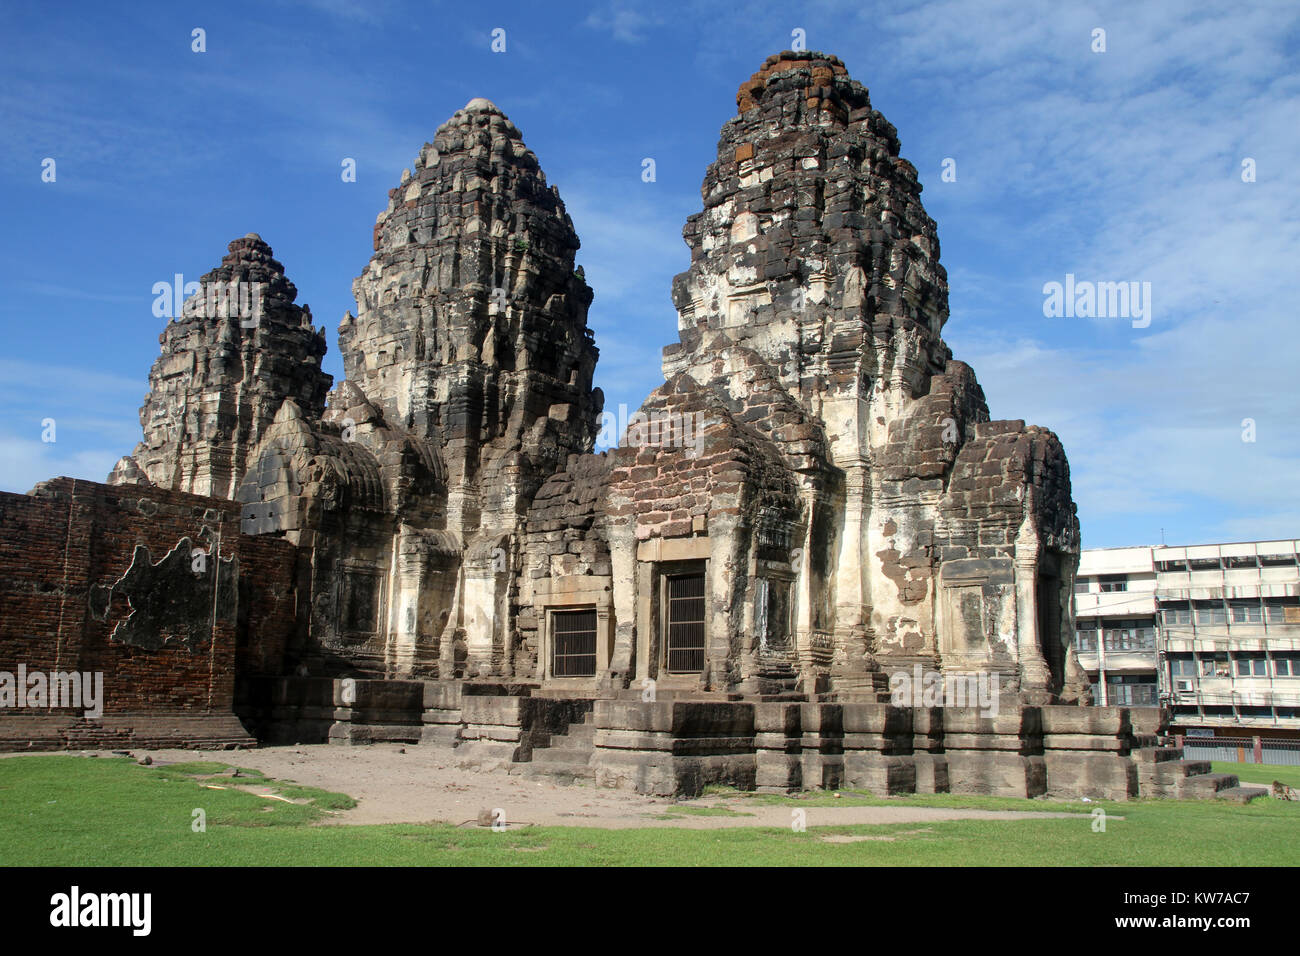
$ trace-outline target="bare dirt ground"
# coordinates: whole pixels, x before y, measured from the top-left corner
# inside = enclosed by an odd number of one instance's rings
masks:
[[[354,747],[321,745],[277,746],[245,751],[134,750],[134,757],[150,756],[155,764],[207,761],[254,769],[276,779],[348,794],[359,802],[356,808],[329,815],[326,822],[333,825],[443,822],[476,825],[480,813],[500,810],[508,825],[584,826],[614,829],[652,827],[703,829],[739,827],[790,827],[792,820],[791,806],[757,805],[745,799],[716,796],[683,802],[585,786],[560,786],[550,780],[494,771],[463,770],[455,767],[452,752],[441,748],[380,744]],[[807,827],[871,824],[921,823],[967,819],[1023,819],[1076,817],[1067,813],[933,808],[903,806],[810,806],[805,809]],[[739,815],[697,815],[691,808],[723,808]]]

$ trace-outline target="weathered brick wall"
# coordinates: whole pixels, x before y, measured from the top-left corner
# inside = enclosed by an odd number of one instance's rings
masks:
[[[295,626],[295,546],[281,539],[240,534],[238,503],[138,485],[113,486],[61,478],[41,484],[32,495],[0,493],[0,670],[15,673],[21,663],[30,671],[103,672],[103,707],[106,720],[123,714],[230,715],[237,673],[278,673]],[[51,715],[49,709],[0,709],[0,721],[23,715]],[[192,549],[212,550],[220,534],[220,562],[208,552],[197,574]],[[53,712],[78,718],[83,708]]]
[[[763,411],[742,410],[737,418],[711,390],[699,386],[689,375],[682,375],[651,393],[640,409],[652,421],[690,422],[695,441],[684,443],[680,436],[648,433],[640,440],[630,434],[628,444],[613,452],[614,467],[610,474],[609,513],[613,519],[634,518],[637,539],[684,536],[708,528],[708,523],[721,516],[738,519],[764,508],[777,508],[793,522],[799,513],[796,487],[773,443],[764,440],[749,419],[767,421]],[[691,522],[703,518],[706,524],[697,528]]]

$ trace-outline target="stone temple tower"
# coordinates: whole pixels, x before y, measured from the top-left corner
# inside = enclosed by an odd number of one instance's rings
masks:
[[[949,308],[935,225],[921,204],[916,169],[900,155],[896,133],[834,55],[788,51],[769,58],[737,94],[737,114],[725,124],[702,188],[704,207],[683,228],[692,266],[672,282],[680,342],[664,349],[665,383],[642,406],[650,425],[612,454],[602,478],[580,462],[544,487],[530,528],[530,567],[543,570],[558,544],[547,535],[558,499],[598,480],[605,509],[586,534],[600,543],[594,562],[570,562],[580,576],[610,568],[607,641],[610,681],[653,678],[664,689],[767,693],[789,691],[876,699],[894,672],[914,668],[994,672],[1027,702],[1079,696],[1081,673],[1069,658],[1071,589],[1078,555],[1078,528],[1064,452],[1053,433],[1018,422],[992,422],[970,366],[955,360],[940,336]],[[520,587],[539,622],[549,595],[573,590],[534,569]],[[547,674],[545,624],[538,626],[539,675]]]
[[[703,208],[683,228],[692,264],[671,283],[680,341],[663,350],[664,385],[649,395],[617,450],[591,455],[603,399],[591,382],[597,354],[586,320],[592,294],[574,262],[579,242],[563,204],[514,126],[490,101],[475,98],[443,124],[390,195],[374,227],[374,256],[353,287],[359,308],[338,329],[347,380],[329,394],[318,361],[324,345],[267,246],[254,236],[236,242],[213,280],[252,279],[265,284],[265,316],[249,330],[237,319],[200,317],[193,302],[165,334],[143,418],[147,441],[114,474],[240,500],[245,532],[284,535],[302,548],[299,661],[308,671],[525,682],[564,696],[620,696],[651,680],[663,694],[752,695],[878,701],[897,672],[984,672],[1026,705],[1080,699],[1087,684],[1068,648],[1079,531],[1064,450],[1052,432],[1016,421],[993,422],[974,374],[941,340],[949,308],[935,225],[922,206],[915,168],[900,156],[897,135],[836,56],[788,51],[769,58],[741,88],[702,185]]]
[[[443,124],[390,197],[374,228],[375,256],[353,286],[359,315],[346,315],[338,331],[347,380],[360,388],[390,424],[430,444],[445,470],[445,536],[463,555],[438,650],[443,673],[499,674],[510,654],[508,571],[516,565],[516,529],[542,480],[563,467],[570,455],[592,450],[603,400],[591,384],[597,353],[585,320],[593,295],[574,263],[579,241],[556,188],[547,186],[545,176],[514,124],[490,101],[476,97]]]
[[[508,530],[541,480],[561,467],[569,454],[592,450],[601,407],[591,385],[597,352],[585,320],[593,295],[574,265],[579,242],[565,207],[511,121],[487,99],[475,98],[443,125],[395,190],[375,226],[375,256],[353,286],[359,315],[345,317],[338,331],[347,379],[359,386],[391,422],[435,443],[448,469],[448,527],[466,537],[482,526]]]
[[[1070,645],[1080,533],[1064,449],[1054,433],[1018,420],[993,422],[974,372],[943,343],[949,295],[935,227],[894,130],[836,56],[789,50],[768,58],[740,89],[703,180],[702,207],[683,228],[691,265],[670,283],[679,339],[662,350],[663,383],[647,397],[615,450],[591,454],[603,400],[592,379],[597,353],[586,320],[592,294],[574,260],[579,241],[563,204],[510,120],[488,100],[472,99],[427,142],[376,220],[373,258],[352,286],[359,307],[338,329],[347,379],[331,390],[318,364],[325,345],[269,248],[252,234],[238,241],[203,285],[258,284],[261,310],[196,294],[164,334],[142,418],[146,439],[112,478],[210,494],[162,509],[145,505],[157,488],[112,495],[106,545],[128,546],[145,525],[199,536],[215,515],[240,519],[230,545],[232,705],[258,723],[263,739],[430,742],[465,768],[502,764],[654,794],[697,794],[705,785],[1099,797],[1218,792],[1226,780],[1202,779],[1157,739],[1166,722],[1158,708],[1086,707],[1089,686]],[[132,599],[143,579],[134,572],[96,587],[78,631],[93,632],[119,584]],[[173,608],[172,590],[199,580],[175,560],[150,596]],[[130,673],[174,675],[173,658],[142,659],[129,647]],[[199,627],[217,646],[217,606],[209,596]],[[68,560],[50,566],[68,596]],[[189,688],[177,687],[175,703],[191,711]],[[75,481],[47,493],[77,496]]]
[[[286,535],[307,549],[310,560],[309,638],[298,652],[310,668],[400,676],[497,677],[507,673],[512,652],[511,591],[524,515],[542,481],[594,444],[602,399],[591,383],[597,352],[585,321],[592,294],[574,263],[579,242],[562,202],[513,124],[487,99],[474,99],[443,124],[393,190],[374,228],[374,257],[353,286],[359,309],[345,316],[338,331],[347,380],[329,394],[328,409],[286,401],[249,462],[239,494],[248,531]]]
[[[292,399],[309,414],[320,416],[332,378],[320,369],[326,349],[324,328],[314,329],[309,307],[296,305],[297,290],[260,236],[251,233],[230,243],[221,265],[207,273],[159,338],[162,353],[150,372],[150,391],[139,414],[145,437],[132,456],[121,459],[108,479],[111,484],[145,480],[160,487],[231,499],[246,470],[248,458],[286,399]]]

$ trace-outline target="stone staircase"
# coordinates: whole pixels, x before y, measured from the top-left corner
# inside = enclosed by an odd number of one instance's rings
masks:
[[[531,761],[518,763],[511,769],[528,776],[543,776],[565,785],[595,780],[595,771],[591,765],[593,756],[595,727],[592,714],[589,710],[581,720],[571,723],[565,734],[552,734],[545,745],[535,742],[531,752]]]
[[[1269,789],[1262,787],[1242,785],[1235,774],[1212,773],[1210,761],[1201,761],[1181,760],[1184,775],[1179,788],[1179,795],[1185,799],[1220,799],[1238,803],[1249,803],[1252,799],[1269,795]]]

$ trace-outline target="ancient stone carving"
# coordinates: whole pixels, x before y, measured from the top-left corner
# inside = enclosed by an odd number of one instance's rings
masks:
[[[132,455],[121,459],[108,478],[110,484],[137,483],[141,476],[161,487],[224,498],[232,497],[245,471],[249,452],[269,427],[284,400],[290,398],[318,418],[332,379],[319,368],[326,348],[324,329],[313,329],[309,307],[295,305],[297,290],[260,236],[251,233],[230,243],[221,265],[203,276],[197,293],[186,300],[181,314],[170,321],[159,337],[162,353],[150,372],[150,391],[139,414],[145,437]]]

